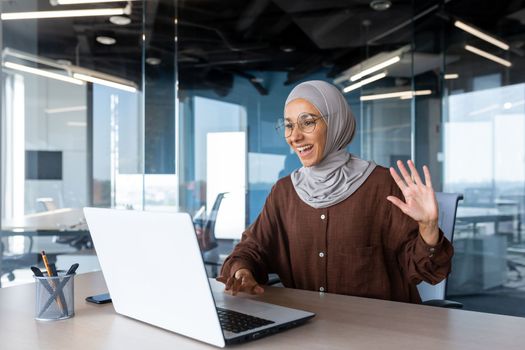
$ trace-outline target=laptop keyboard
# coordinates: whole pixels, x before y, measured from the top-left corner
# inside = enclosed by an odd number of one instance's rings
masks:
[[[240,333],[248,330],[275,323],[275,322],[241,313],[230,310],[217,307],[217,310],[222,329],[228,331],[235,333]]]

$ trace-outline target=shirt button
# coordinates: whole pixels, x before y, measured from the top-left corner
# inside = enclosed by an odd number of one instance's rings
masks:
[[[324,287],[320,287],[319,290],[320,292],[324,292],[325,290],[325,288]]]
[[[323,253],[325,252],[320,252],[319,255],[319,257],[323,258],[325,254]]]
[[[322,221],[323,220],[327,217],[323,214],[321,216]]]

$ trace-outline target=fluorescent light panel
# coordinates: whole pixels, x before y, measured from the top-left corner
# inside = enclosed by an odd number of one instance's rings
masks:
[[[483,57],[493,61],[507,67],[511,67],[513,65],[510,61],[500,58],[494,55],[470,45],[465,45],[466,50]]]
[[[455,73],[449,73],[451,74],[446,74],[444,75],[444,79],[448,80],[455,79],[459,78],[459,74]]]
[[[92,76],[78,73],[74,73],[73,76],[75,78],[89,82],[103,85],[130,92],[136,92],[137,90],[135,87],[118,83],[111,81],[94,77]]]
[[[408,99],[414,97],[412,96],[428,95],[432,93],[432,91],[430,90],[422,90],[414,91],[408,90],[406,91],[402,91],[390,93],[380,94],[369,95],[361,96],[360,99],[362,101],[366,101],[382,99],[388,99],[395,98]]]
[[[482,32],[479,30],[462,22],[458,20],[457,19],[454,23],[455,26],[481,39],[492,44],[505,50],[509,50],[510,46],[506,43],[491,36]]]
[[[88,110],[86,106],[69,106],[71,107],[67,107],[51,108],[45,109],[45,113],[49,114],[64,113],[77,112],[84,111]]]
[[[354,81],[358,80],[367,75],[387,67],[391,65],[400,61],[400,56],[396,56],[362,71],[361,72],[350,77],[350,81]]]
[[[67,76],[61,74],[55,73],[40,69],[30,67],[23,65],[18,64],[11,62],[4,62],[5,67],[37,75],[62,81],[79,85],[84,85],[83,81]]]
[[[125,8],[108,8],[106,9],[95,9],[73,10],[49,11],[22,12],[2,13],[0,17],[3,20],[35,19],[57,18],[78,17],[101,16],[106,16],[121,15],[125,14]]]
[[[129,1],[136,1],[134,0],[54,0],[54,3],[58,5],[68,5],[81,4],[100,3],[120,2]]]
[[[378,74],[363,80],[359,82],[346,87],[343,90],[344,93],[347,93],[368,84],[383,78],[386,77],[387,73],[383,71],[383,73]]]

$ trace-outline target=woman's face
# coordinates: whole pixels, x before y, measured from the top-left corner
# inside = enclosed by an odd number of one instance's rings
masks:
[[[304,99],[296,99],[287,104],[285,108],[285,123],[292,123],[293,129],[292,134],[286,138],[287,142],[297,154],[303,166],[310,167],[318,164],[323,158],[326,140],[327,126],[316,107]],[[315,121],[315,129],[310,133],[303,132],[298,126],[299,116],[303,116],[307,114],[316,116]]]

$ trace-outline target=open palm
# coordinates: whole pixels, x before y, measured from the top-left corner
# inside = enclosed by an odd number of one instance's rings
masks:
[[[423,167],[425,182],[422,181],[413,163],[410,159],[407,163],[411,173],[409,174],[402,161],[397,161],[397,165],[401,174],[401,177],[393,167],[390,168],[391,175],[402,192],[406,202],[394,196],[388,196],[387,199],[395,205],[404,213],[422,225],[436,225],[438,218],[438,207],[436,197],[432,185],[430,173],[427,166]]]

